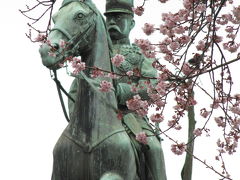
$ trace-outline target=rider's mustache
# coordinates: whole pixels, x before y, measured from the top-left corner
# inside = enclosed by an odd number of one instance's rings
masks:
[[[120,33],[121,33],[121,29],[116,25],[109,25],[108,27],[108,31],[114,30],[119,32]]]

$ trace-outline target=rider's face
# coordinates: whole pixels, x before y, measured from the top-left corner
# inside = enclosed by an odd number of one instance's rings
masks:
[[[134,24],[135,24],[132,16],[128,14],[124,13],[108,13],[110,14],[106,14],[106,23],[108,31],[111,37],[111,39],[118,40],[124,38],[128,38],[129,34],[131,30],[134,26]]]

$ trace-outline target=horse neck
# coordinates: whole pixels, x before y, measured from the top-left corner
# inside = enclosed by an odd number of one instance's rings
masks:
[[[86,135],[86,141],[91,141],[98,138],[102,135],[122,128],[121,122],[117,118],[117,112],[116,114],[117,105],[115,93],[113,91],[105,93],[106,92],[100,92],[96,86],[95,90],[85,79],[79,79],[79,83],[76,101],[75,105],[75,109],[70,123],[73,130],[76,136],[79,133]],[[109,53],[107,38],[104,36],[103,32],[96,32],[96,40],[93,47],[91,51],[82,58],[87,64],[89,66],[95,66],[105,70],[111,70],[111,67]],[[103,78],[106,80],[111,81],[111,79]],[[98,80],[103,80],[99,78]],[[88,72],[86,75],[88,76]]]

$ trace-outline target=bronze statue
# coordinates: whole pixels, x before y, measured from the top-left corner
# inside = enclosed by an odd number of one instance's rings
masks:
[[[117,119],[117,103],[114,91],[106,93],[102,93],[97,90],[95,81],[100,81],[102,78],[97,78],[94,80],[88,76],[92,71],[88,69],[81,73],[81,77],[77,78],[78,86],[76,97],[76,102],[74,106],[74,110],[70,118],[70,122],[60,137],[53,151],[54,158],[52,180],[138,180],[137,170],[134,152],[130,139],[122,125],[120,120]],[[51,69],[55,69],[59,68],[59,63],[63,61],[68,56],[77,56],[81,55],[83,61],[89,66],[94,66],[111,71],[111,67],[109,53],[109,43],[103,19],[101,15],[90,0],[81,1],[77,0],[65,0],[57,13],[53,18],[55,25],[48,37],[52,45],[43,45],[40,49],[43,64]],[[69,49],[63,53],[58,41],[61,39],[67,41]],[[54,50],[56,56],[49,56],[49,52]],[[113,81],[109,78],[103,78],[109,82]]]
[[[147,117],[140,117],[126,109],[125,101],[133,96],[125,79],[123,78],[113,82],[116,87],[111,92],[103,93],[98,91],[97,86],[101,80],[114,81],[107,77],[91,79],[91,69],[86,69],[80,73],[73,83],[70,92],[76,103],[69,101],[69,106],[70,122],[59,139],[54,149],[54,162],[53,167],[52,180],[162,180],[166,179],[163,155],[160,143],[154,135],[153,129],[149,126]],[[133,15],[131,9],[134,2],[125,0],[111,1],[107,2],[106,7],[107,27],[113,43],[113,55],[117,53],[125,55],[126,61],[118,68],[112,66],[110,59],[111,53],[108,49],[112,49],[111,44],[103,18],[91,0],[64,0],[61,7],[58,12],[53,18],[55,25],[48,37],[50,44],[45,44],[40,48],[40,52],[42,59],[44,65],[53,70],[60,68],[59,63],[63,62],[68,56],[81,56],[86,65],[90,67],[98,67],[105,70],[120,73],[125,73],[129,68],[140,68],[142,75],[155,76],[156,72],[151,66],[151,61],[143,56],[135,45],[130,45],[128,36],[134,25]],[[144,131],[150,136],[148,139],[148,145],[144,145],[135,141],[135,134],[140,131]],[[59,43],[60,39],[67,41],[68,46],[68,50],[63,50]],[[124,114],[123,121],[117,120],[117,112],[119,108]],[[148,98],[145,90],[139,93],[144,98]],[[143,81],[140,79],[133,79],[133,83],[137,83]],[[49,56],[50,51],[54,51],[55,56]]]
[[[104,13],[106,17],[106,22],[107,28],[111,38],[113,45],[113,55],[118,54],[124,55],[125,60],[120,67],[113,66],[114,68],[114,72],[120,74],[124,74],[128,71],[135,69],[139,70],[141,75],[149,77],[156,77],[156,70],[152,66],[153,60],[147,58],[142,55],[139,48],[134,44],[130,44],[129,35],[131,31],[135,24],[133,17],[133,13],[132,9],[133,5],[133,0],[107,0],[106,7],[106,12]],[[136,132],[143,131],[148,135],[148,145],[149,149],[141,147],[143,145],[137,145],[140,143],[134,142],[139,153],[143,153],[145,158],[146,170],[146,179],[161,180],[166,180],[166,176],[164,159],[160,141],[156,137],[154,134],[154,130],[151,127],[148,122],[149,121],[147,117],[139,117],[136,113],[130,112],[127,108],[126,104],[126,100],[133,97],[136,94],[131,91],[131,86],[134,84],[142,84],[139,86],[144,86],[144,82],[147,79],[143,79],[135,78],[131,79],[132,85],[129,84],[130,79],[125,76],[115,81],[117,91],[118,107],[125,115],[123,118],[123,123],[126,128],[129,135],[133,141],[135,141]],[[143,99],[148,99],[147,91],[146,87],[138,92]],[[154,80],[151,80],[153,84],[154,84]]]

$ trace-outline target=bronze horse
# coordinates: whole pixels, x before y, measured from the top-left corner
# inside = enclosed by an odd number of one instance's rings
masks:
[[[70,118],[70,122],[60,137],[53,151],[54,158],[52,180],[138,180],[137,169],[135,159],[135,152],[130,140],[121,123],[117,118],[117,103],[114,91],[103,93],[98,91],[95,85],[89,75],[91,70],[85,70],[81,78],[77,79],[79,86],[76,99],[74,111]],[[39,50],[41,55],[43,64],[51,69],[56,69],[59,63],[65,59],[65,56],[80,56],[86,65],[91,67],[95,66],[108,71],[112,71],[109,52],[109,39],[102,16],[93,3],[89,0],[83,2],[79,0],[65,0],[57,13],[53,17],[55,25],[48,37],[52,45],[43,45]],[[48,53],[53,46],[59,52],[62,50],[59,44],[60,39],[67,41],[71,48],[63,54],[57,52],[56,56],[49,56]],[[95,82],[103,79],[96,78]],[[111,79],[106,79],[111,82]]]

